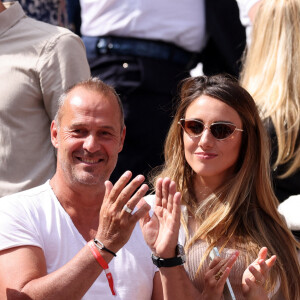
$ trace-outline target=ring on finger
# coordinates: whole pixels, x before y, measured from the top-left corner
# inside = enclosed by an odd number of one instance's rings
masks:
[[[214,278],[218,281],[223,274],[223,273],[221,270],[217,272],[214,277],[216,277]]]
[[[262,285],[262,281],[258,280],[255,280],[255,283],[259,285]]]
[[[123,210],[130,214],[132,213],[132,209],[130,209],[126,204],[123,206]]]

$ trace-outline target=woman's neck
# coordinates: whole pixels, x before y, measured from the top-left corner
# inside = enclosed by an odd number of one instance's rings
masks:
[[[214,177],[212,178],[205,178],[198,176],[196,176],[194,180],[194,191],[197,202],[200,203],[210,195],[216,191],[218,187],[220,187],[222,183]]]

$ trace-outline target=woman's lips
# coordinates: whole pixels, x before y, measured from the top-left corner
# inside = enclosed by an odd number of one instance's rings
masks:
[[[203,152],[199,152],[194,154],[198,155],[196,156],[202,159],[212,159],[218,156],[218,155],[214,153]]]

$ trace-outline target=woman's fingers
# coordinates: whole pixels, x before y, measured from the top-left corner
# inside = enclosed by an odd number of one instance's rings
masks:
[[[264,278],[263,274],[252,265],[250,267],[249,265],[249,270],[252,274],[254,276],[255,280],[256,283],[262,285],[264,284]]]
[[[163,179],[162,186],[162,206],[163,208],[167,208],[168,204],[170,195],[171,197],[170,192],[171,192],[170,189],[171,180],[167,177]]]
[[[276,255],[273,255],[272,257],[265,261],[265,262],[269,269],[275,264],[277,258]]]
[[[155,200],[155,206],[162,206],[162,184],[163,180],[162,178],[158,178],[156,182],[155,195],[156,195]]]
[[[266,260],[267,256],[268,249],[266,248],[268,247],[262,247],[259,252],[258,254],[258,258],[261,259]]]
[[[223,267],[225,268],[227,267],[231,268],[235,262],[239,254],[239,252],[238,251],[234,251],[231,255],[226,258],[216,257],[212,260],[209,266],[210,269],[216,268],[219,269]]]

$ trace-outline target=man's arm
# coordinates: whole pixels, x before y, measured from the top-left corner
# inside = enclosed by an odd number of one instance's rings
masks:
[[[34,246],[24,246],[1,251],[0,255],[0,299],[81,299],[102,271],[102,269],[97,262],[91,253],[90,249],[86,246],[68,263],[64,266],[51,274],[47,274],[45,257],[42,249]],[[113,258],[109,253],[103,253],[103,258],[108,262]]]
[[[26,246],[16,247],[6,250],[0,251],[0,299],[41,299],[45,300],[50,299],[81,299],[103,270],[94,257],[88,245],[86,245],[66,264],[54,272],[47,274],[45,257],[41,248],[34,246]],[[134,208],[137,202],[144,196],[148,189],[147,185],[143,185],[137,190],[144,180],[144,176],[138,176],[128,183],[131,177],[130,172],[126,172],[114,186],[109,182],[105,182],[106,188],[106,192],[101,209],[100,213],[98,230],[96,234],[96,238],[103,242],[105,246],[114,252],[116,252],[126,244],[137,222],[150,208],[148,204],[143,205],[132,215],[122,209],[126,203],[130,207]],[[106,251],[100,250],[101,255],[108,264],[113,259],[113,255]]]

